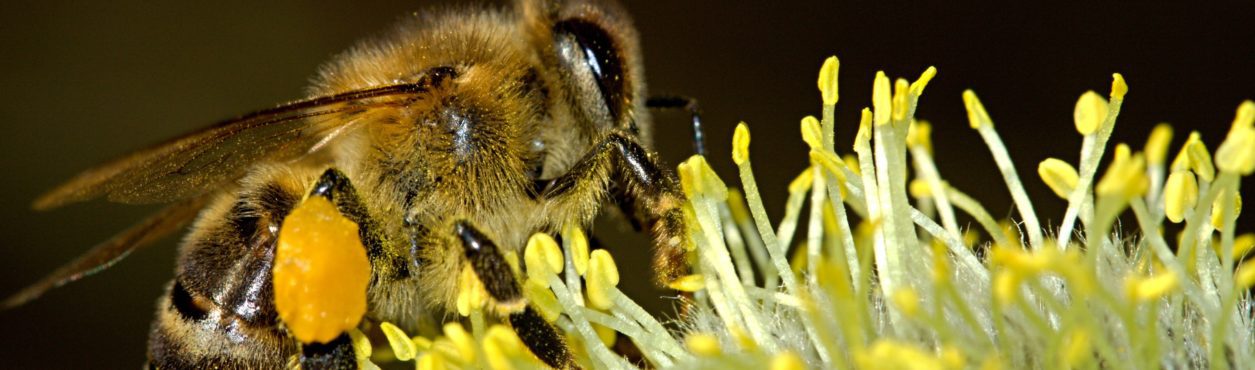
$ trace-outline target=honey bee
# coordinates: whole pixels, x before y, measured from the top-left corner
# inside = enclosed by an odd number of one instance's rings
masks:
[[[655,244],[653,269],[660,284],[685,274],[686,228],[681,207],[685,199],[675,178],[650,150],[650,108],[684,108],[692,112],[695,150],[703,151],[696,103],[684,98],[646,98],[638,40],[629,18],[617,4],[582,0],[517,0],[513,8],[452,11],[415,16],[384,37],[367,41],[326,64],[314,81],[310,98],[245,115],[128,155],[86,171],[34,201],[34,208],[44,210],[101,197],[120,203],[167,203],[171,204],[3,302],[4,308],[19,305],[54,287],[77,280],[190,223],[191,229],[179,248],[175,277],[158,302],[147,349],[150,368],[278,368],[295,358],[305,368],[356,367],[352,343],[344,333],[327,342],[303,343],[294,338],[276,312],[272,277],[277,239],[287,214],[311,197],[324,197],[357,226],[370,266],[366,319],[392,322],[411,330],[442,319],[455,303],[457,274],[469,263],[495,303],[505,317],[537,357],[557,368],[570,366],[570,355],[557,331],[528,307],[502,253],[520,250],[534,232],[555,234],[567,226],[588,227],[607,204],[616,204],[633,224],[651,233]]]

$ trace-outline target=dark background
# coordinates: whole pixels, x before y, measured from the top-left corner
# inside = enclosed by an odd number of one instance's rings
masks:
[[[752,152],[769,209],[778,220],[787,181],[808,163],[796,122],[804,115],[819,113],[820,101],[814,82],[822,60],[833,53],[841,57],[841,98],[837,113],[839,150],[847,153],[860,108],[869,104],[872,77],[877,70],[914,79],[930,64],[941,71],[924,95],[917,116],[934,121],[936,154],[942,174],[956,186],[980,199],[995,216],[1014,214],[1009,196],[979,136],[968,128],[959,93],[967,87],[978,91],[1004,138],[1044,222],[1053,225],[1062,217],[1064,202],[1052,196],[1034,175],[1037,162],[1051,155],[1075,162],[1081,141],[1070,120],[1076,97],[1089,88],[1107,96],[1112,72],[1122,72],[1131,87],[1113,139],[1140,149],[1151,126],[1165,120],[1178,129],[1171,156],[1189,129],[1199,130],[1211,150],[1219,144],[1241,99],[1255,98],[1255,32],[1252,7],[1202,9],[1186,5],[1144,4],[1006,8],[944,4],[786,3],[760,4],[703,2],[628,3],[642,37],[648,81],[654,92],[682,93],[702,99],[712,163],[732,185],[738,184],[728,153],[732,128],[740,119],[749,122],[754,133]],[[71,4],[13,1],[0,5],[0,161],[3,171],[0,205],[0,296],[13,292],[155,209],[94,202],[45,213],[29,211],[29,202],[46,189],[100,161],[221,119],[299,97],[317,65],[361,38],[383,31],[402,15],[431,7],[415,0],[363,4],[233,3],[213,5],[131,1]],[[98,275],[53,292],[35,302],[0,315],[0,368],[85,367],[130,368],[141,364],[154,301],[172,272],[175,237]],[[690,155],[685,118],[678,114],[658,115],[657,147],[672,166]],[[609,239],[626,270],[643,274],[643,238]],[[642,285],[629,291],[645,302],[660,294]],[[1242,229],[1251,230],[1249,205]]]

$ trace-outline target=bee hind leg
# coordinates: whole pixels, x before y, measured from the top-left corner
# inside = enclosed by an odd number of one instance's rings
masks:
[[[531,307],[526,306],[520,287],[509,265],[494,242],[477,229],[466,222],[460,221],[454,224],[454,231],[463,246],[466,257],[475,273],[483,284],[488,294],[498,305],[508,312],[508,320],[525,345],[539,358],[548,365],[559,369],[568,368],[572,364],[570,352],[561,335]]]
[[[541,196],[548,199],[559,200],[589,190],[588,186],[582,186],[608,171],[615,191],[610,195],[636,225],[649,230],[653,236],[655,246],[653,267],[657,284],[663,286],[688,273],[687,250],[687,230],[682,209],[685,199],[675,176],[661,167],[656,158],[639,144],[633,136],[620,132],[612,134],[582,159],[568,172],[552,181]]]

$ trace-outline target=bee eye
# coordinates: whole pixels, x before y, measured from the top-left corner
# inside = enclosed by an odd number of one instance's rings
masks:
[[[560,60],[571,74],[582,94],[586,95],[592,93],[599,95],[605,107],[605,112],[613,122],[618,120],[625,104],[624,80],[622,64],[616,43],[602,27],[588,21],[576,18],[562,21],[554,25],[555,40]],[[592,86],[596,87],[596,92],[589,91]]]

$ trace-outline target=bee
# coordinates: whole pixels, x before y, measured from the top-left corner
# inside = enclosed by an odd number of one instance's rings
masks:
[[[416,15],[385,36],[362,43],[325,65],[315,79],[309,98],[235,118],[122,157],[89,170],[38,198],[33,207],[43,210],[102,197],[120,203],[169,203],[164,209],[110,239],[2,303],[5,308],[20,305],[51,289],[109,266],[133,250],[192,224],[179,248],[175,276],[158,300],[147,352],[150,368],[278,368],[295,358],[304,368],[356,367],[351,340],[343,332],[328,342],[298,342],[276,312],[273,273],[277,240],[286,216],[313,196],[324,198],[358,227],[358,235],[370,264],[366,319],[393,322],[410,331],[440,320],[453,310],[461,266],[470,265],[504,316],[536,356],[555,368],[568,367],[571,359],[560,334],[527,305],[503,253],[520,250],[534,232],[554,234],[568,226],[586,227],[612,203],[636,226],[653,234],[655,281],[664,284],[686,273],[686,230],[678,181],[650,148],[651,108],[683,108],[692,113],[695,151],[702,152],[699,112],[693,100],[673,97],[647,98],[637,36],[626,13],[615,3],[579,0],[517,0],[511,9],[480,9]]]

